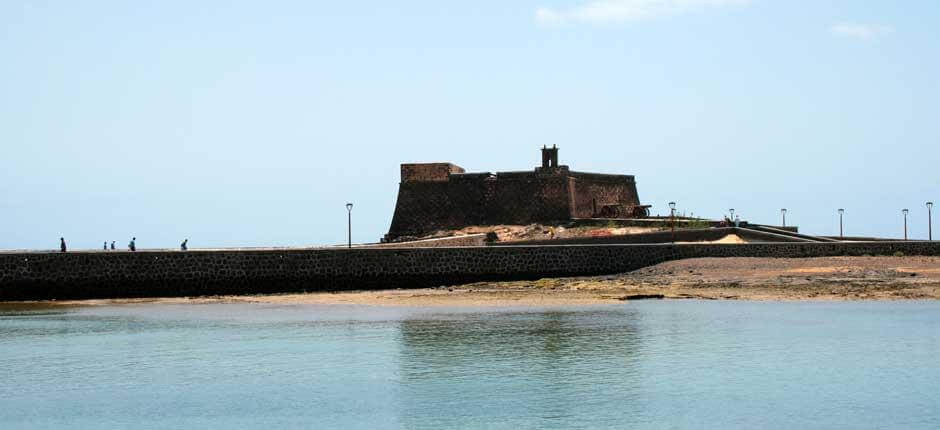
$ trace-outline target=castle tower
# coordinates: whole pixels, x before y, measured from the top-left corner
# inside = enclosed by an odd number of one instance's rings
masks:
[[[554,144],[552,148],[547,148],[544,144],[541,150],[542,156],[542,163],[541,167],[544,169],[558,167],[558,149]]]

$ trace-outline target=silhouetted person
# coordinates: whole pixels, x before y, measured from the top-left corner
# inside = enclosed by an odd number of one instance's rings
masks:
[[[181,251],[185,251],[188,249],[187,246],[188,238],[184,240],[180,245]]]
[[[103,245],[103,250],[107,250],[108,249],[107,245],[107,241],[105,241]]]
[[[133,237],[131,241],[130,241],[128,245],[128,249],[133,252],[136,251],[136,244],[135,246],[136,237]]]
[[[112,241],[110,245],[110,249],[113,250],[115,250],[115,241]]]
[[[65,252],[67,251],[66,242],[65,244],[64,238],[60,237],[60,251],[64,253]]]

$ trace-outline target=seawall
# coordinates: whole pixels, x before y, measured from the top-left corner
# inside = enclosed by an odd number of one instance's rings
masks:
[[[670,260],[701,257],[812,257],[846,255],[889,255],[899,252],[909,255],[940,256],[940,242],[913,242],[786,243],[718,244],[656,244],[414,248],[292,249],[250,250],[103,252],[47,253],[0,253],[0,300],[83,299],[248,294],[426,287],[492,280],[520,280],[567,276],[599,275],[625,272]]]

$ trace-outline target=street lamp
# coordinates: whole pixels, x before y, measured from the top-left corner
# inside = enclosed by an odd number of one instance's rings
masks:
[[[838,211],[840,218],[840,238],[843,238],[843,218],[844,210],[843,208],[839,208]]]
[[[729,209],[730,214],[730,218],[733,222],[734,218],[734,210],[732,207],[731,209]]]
[[[668,203],[671,211],[670,219],[671,217],[671,229],[672,241],[674,244],[675,240],[675,212],[676,202],[672,201]]]
[[[782,220],[782,226],[785,227],[786,227],[786,214],[787,210],[786,208],[782,208],[781,210]]]
[[[346,203],[346,207],[348,214],[348,248],[351,248],[351,211],[353,207],[353,203]]]
[[[933,202],[927,201],[926,205],[928,209],[928,240],[932,241],[932,210]]]
[[[904,218],[904,240],[908,240],[908,230],[907,221],[909,210],[905,208],[906,209],[902,209],[902,211]]]

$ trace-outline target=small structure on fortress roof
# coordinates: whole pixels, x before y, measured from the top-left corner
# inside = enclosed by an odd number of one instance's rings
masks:
[[[530,171],[466,173],[464,169],[451,163],[418,163],[401,165],[401,181],[394,215],[386,241],[392,241],[405,236],[422,236],[439,230],[458,229],[469,226],[500,225],[519,225],[563,222],[578,218],[621,218],[647,216],[648,206],[640,206],[634,176],[578,172],[569,170],[568,166],[558,164],[558,147],[542,147],[542,165]]]

